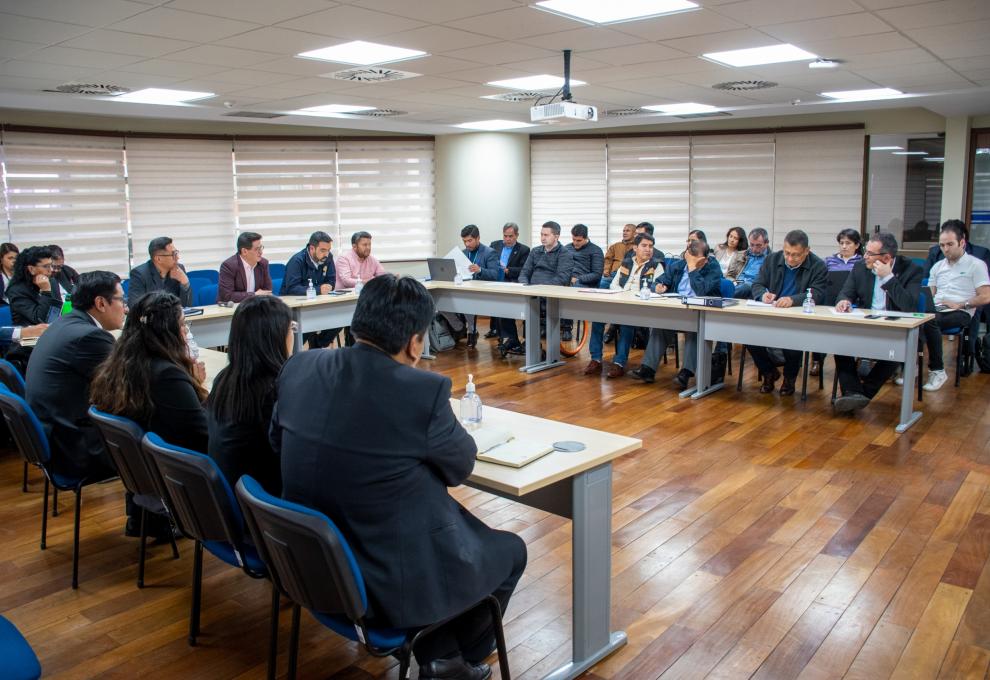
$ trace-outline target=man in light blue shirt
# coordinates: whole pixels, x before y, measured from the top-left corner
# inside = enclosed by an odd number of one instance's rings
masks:
[[[748,239],[749,247],[746,253],[746,260],[742,270],[735,280],[736,287],[733,297],[743,299],[749,299],[752,295],[751,286],[770,252],[769,247],[769,237],[767,231],[762,228],[755,228],[749,232]]]

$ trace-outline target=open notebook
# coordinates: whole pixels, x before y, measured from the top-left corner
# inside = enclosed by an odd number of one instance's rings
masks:
[[[484,461],[516,468],[520,468],[536,460],[553,451],[553,446],[548,442],[529,439],[516,435],[507,428],[495,426],[483,426],[478,429],[470,432],[476,443],[478,450],[477,459]]]

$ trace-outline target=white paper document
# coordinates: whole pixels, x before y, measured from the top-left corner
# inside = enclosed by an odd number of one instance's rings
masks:
[[[454,261],[457,272],[463,279],[467,280],[473,278],[473,273],[469,271],[471,263],[461,250],[455,247],[444,256],[444,259],[450,259]]]
[[[855,309],[851,310],[848,312],[841,312],[837,311],[834,307],[829,307],[831,313],[836,316],[844,316],[861,317],[865,316],[865,312],[863,310]]]
[[[761,301],[755,300],[747,300],[745,305],[752,307],[772,308],[774,307],[772,303],[765,303]]]

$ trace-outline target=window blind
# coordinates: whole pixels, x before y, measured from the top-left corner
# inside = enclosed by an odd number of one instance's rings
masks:
[[[34,245],[59,244],[65,252],[68,265],[82,271],[104,269],[127,275],[128,251],[123,147],[121,138],[6,132],[3,137],[4,173],[10,237],[21,249]]]
[[[334,143],[329,141],[234,141],[234,167],[239,230],[259,232],[264,236],[265,257],[273,262],[284,263],[295,253],[304,247],[311,233],[318,230],[328,232],[334,239],[334,251],[339,249],[336,219],[336,152]]]
[[[656,248],[667,253],[677,253],[682,250],[689,218],[690,204],[690,141],[688,137],[659,137],[655,138],[628,138],[608,140],[608,207],[609,243],[621,240],[621,229],[626,223],[637,224],[643,221],[650,221],[655,227]]]
[[[607,217],[606,144],[604,139],[579,140],[554,140],[534,139],[531,144],[531,179],[532,245],[540,245],[539,234],[542,223],[553,220],[561,225],[561,238],[568,244],[570,230],[577,222],[589,226],[589,239],[605,249],[607,245],[606,221]]]
[[[774,248],[782,247],[784,234],[791,229],[803,229],[808,235],[812,250],[822,258],[837,251],[836,234],[844,228],[860,229],[861,215],[864,131],[860,130],[796,133],[781,133],[776,136],[776,156],[774,206]]]
[[[691,227],[704,230],[712,248],[722,242],[728,229],[734,226],[741,226],[748,231],[756,227],[763,227],[773,234],[774,200],[774,143],[771,135],[701,136],[692,138],[691,163]],[[682,244],[687,234],[682,234]]]
[[[147,259],[147,243],[157,236],[171,236],[187,270],[218,268],[221,262],[235,252],[235,225],[234,184],[231,143],[227,141],[167,139],[127,139],[126,150],[134,265],[140,264]]]
[[[435,256],[436,249],[435,184],[434,142],[430,141],[390,141],[339,141],[337,148],[338,194],[340,243],[338,250],[350,247],[350,237],[356,231],[366,231],[374,236],[372,253],[381,261],[419,259]]]

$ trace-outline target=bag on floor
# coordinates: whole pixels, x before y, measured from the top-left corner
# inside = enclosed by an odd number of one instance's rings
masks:
[[[437,314],[431,324],[429,330],[429,339],[431,352],[441,352],[449,350],[455,346],[457,341],[446,318],[441,314]]]

